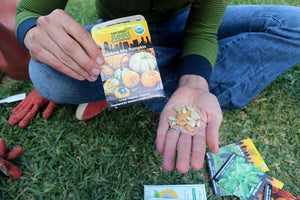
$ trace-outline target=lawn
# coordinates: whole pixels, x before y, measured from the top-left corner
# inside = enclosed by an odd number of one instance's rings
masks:
[[[12,179],[0,174],[0,199],[38,199],[143,199],[143,185],[180,184],[205,184],[208,199],[236,199],[232,197],[217,197],[213,194],[207,166],[198,171],[191,170],[183,175],[175,170],[167,172],[161,168],[162,156],[157,153],[155,146],[156,130],[159,116],[151,112],[142,104],[132,106],[110,112],[106,111],[92,120],[78,121],[75,117],[76,105],[58,105],[49,120],[43,120],[41,112],[32,120],[30,126],[24,129],[8,125],[7,120],[12,110],[18,103],[10,104],[0,104],[0,137],[5,138],[9,148],[20,145],[24,148],[24,152],[14,163],[22,169],[24,173],[20,179]],[[285,183],[284,189],[293,193],[300,195],[300,185],[299,181],[300,167],[299,154],[300,112],[300,64],[280,76],[244,108],[224,112],[224,120],[220,129],[220,146],[226,145],[242,139],[251,138],[270,169],[268,174]],[[94,9],[89,8],[95,4],[91,1],[71,0],[66,8],[67,12],[83,25],[97,23],[97,18]],[[31,81],[13,81],[6,76],[0,86],[0,99],[14,94],[26,92],[28,94],[33,88]],[[276,4],[300,6],[300,0],[231,0],[228,4]]]

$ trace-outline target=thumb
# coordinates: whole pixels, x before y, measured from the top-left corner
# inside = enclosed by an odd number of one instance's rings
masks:
[[[222,115],[216,114],[211,114],[208,119],[206,135],[207,141],[207,145],[209,150],[213,153],[218,153],[219,147],[218,143],[219,141],[219,130],[222,120]]]
[[[51,101],[49,101],[49,103],[47,107],[43,113],[42,117],[45,119],[48,119],[51,115],[56,105],[56,103]]]

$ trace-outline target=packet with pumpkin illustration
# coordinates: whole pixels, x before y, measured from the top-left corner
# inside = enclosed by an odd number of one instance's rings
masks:
[[[101,77],[108,107],[108,110],[115,109],[153,99],[165,97],[163,86],[154,51],[147,23],[145,19],[141,14],[108,21],[95,25],[92,29],[92,37],[101,50],[105,58],[105,64],[101,66]]]

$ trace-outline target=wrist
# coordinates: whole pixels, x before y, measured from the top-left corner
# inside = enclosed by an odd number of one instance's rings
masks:
[[[209,91],[209,87],[207,82],[206,79],[201,76],[197,75],[184,75],[179,79],[178,86],[179,87],[184,86],[188,86],[194,88],[196,88],[204,90]]]
[[[28,50],[31,43],[32,37],[35,27],[34,27],[29,30],[28,31],[25,36],[24,39],[24,45]]]

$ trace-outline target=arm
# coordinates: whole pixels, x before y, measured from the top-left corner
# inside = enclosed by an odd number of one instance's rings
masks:
[[[200,8],[193,4],[186,26],[183,40],[181,60],[179,66],[181,78],[179,79],[178,88],[173,94],[166,105],[161,114],[157,134],[157,148],[158,152],[164,155],[163,166],[164,170],[172,170],[175,164],[176,152],[177,154],[177,160],[176,167],[179,172],[188,172],[190,164],[196,170],[202,168],[207,144],[210,151],[214,153],[218,153],[218,134],[222,119],[222,112],[217,99],[214,95],[209,92],[209,79],[217,56],[218,48],[216,34],[225,10],[225,6],[218,0],[203,2],[203,4]],[[196,127],[193,136],[186,131],[182,126],[174,125],[180,130],[181,134],[177,133],[175,129],[169,129],[169,125],[168,116],[174,116],[173,105],[188,105],[193,106],[196,111],[201,115],[201,128]],[[192,157],[189,156],[192,151]]]
[[[77,22],[61,9],[65,6],[67,1],[52,1],[22,0],[18,6],[17,22],[16,32],[19,40],[29,51],[32,59],[38,62],[44,63],[65,74],[73,78],[80,80],[96,81],[100,73],[100,65],[102,65],[104,60],[102,53],[88,32]]]
[[[203,0],[200,6],[195,3],[192,4],[191,9],[184,32],[182,44],[182,50],[180,66],[180,71],[181,75],[190,74],[200,75],[205,78],[208,82],[217,57],[218,51],[218,47],[217,34],[218,30],[226,9],[226,5],[220,0]],[[197,63],[197,66],[194,65]]]

